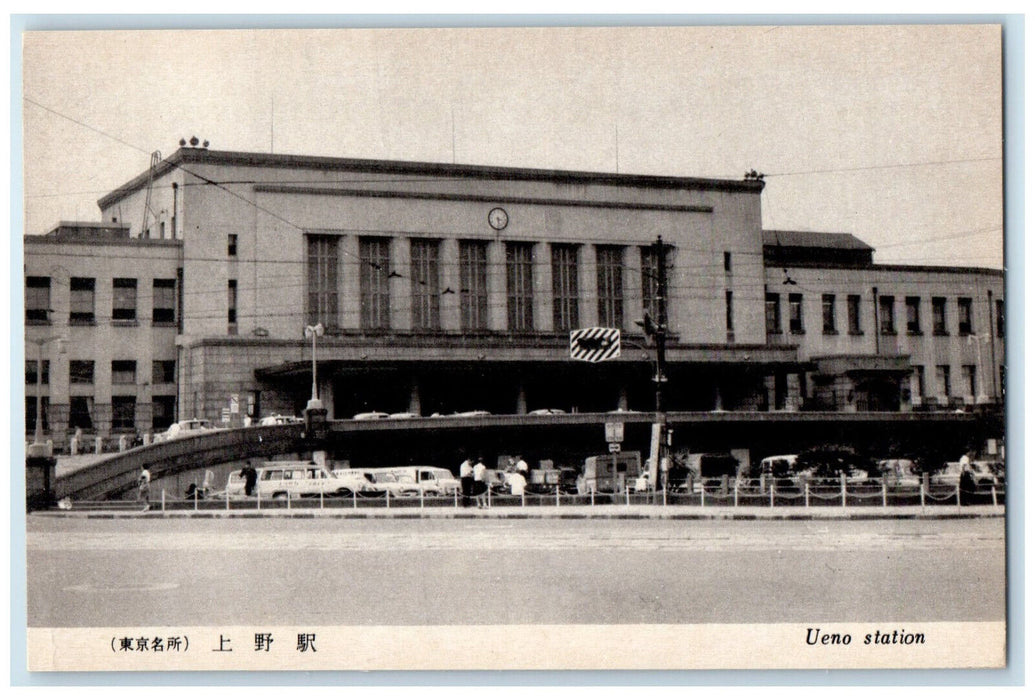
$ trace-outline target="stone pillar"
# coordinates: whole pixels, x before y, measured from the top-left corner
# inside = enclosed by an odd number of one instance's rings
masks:
[[[550,248],[545,242],[534,243],[532,256],[533,262],[532,268],[533,282],[533,328],[537,331],[557,330],[553,326],[553,303]]]
[[[723,399],[720,383],[716,380],[713,387],[714,393],[714,401],[713,410],[720,411],[724,410]]]
[[[523,384],[519,384],[517,394],[515,413],[519,415],[526,414],[528,411],[526,395],[525,389]]]
[[[503,243],[499,241],[489,242],[487,253],[488,327],[492,330],[507,330],[507,276],[505,247]]]
[[[421,415],[421,405],[420,390],[418,382],[415,378],[411,383],[411,387],[408,411],[417,415]]]
[[[800,384],[799,374],[789,374],[786,376],[787,388],[787,392],[784,409],[793,412],[799,410],[802,402],[802,388]]]
[[[618,404],[617,409],[623,411],[628,410],[628,402],[627,389],[625,385],[619,387]]]
[[[776,377],[773,375],[766,375],[764,378],[764,385],[767,401],[768,410],[773,411],[779,408],[776,404]]]

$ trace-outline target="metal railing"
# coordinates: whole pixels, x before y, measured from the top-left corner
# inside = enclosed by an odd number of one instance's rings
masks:
[[[638,491],[631,485],[621,491],[609,492],[590,490],[582,494],[564,492],[560,487],[516,494],[490,489],[486,494],[489,507],[523,508],[612,505],[636,506],[759,507],[775,508],[792,506],[810,508],[866,506],[889,508],[900,506],[954,505],[961,508],[970,505],[1002,505],[1005,501],[1005,484],[983,485],[971,490],[946,482],[893,484],[881,479],[744,479],[719,478],[701,480],[665,491]],[[463,498],[459,492],[431,495],[420,491],[414,495],[394,496],[387,492],[369,496],[364,494],[297,496],[282,494],[277,497],[231,495],[225,492],[210,494],[196,492],[192,497],[182,498],[163,491],[147,505],[138,500],[78,501],[70,505],[76,510],[150,511],[154,512],[201,511],[272,511],[348,509],[354,511],[400,508],[447,508],[464,511]]]

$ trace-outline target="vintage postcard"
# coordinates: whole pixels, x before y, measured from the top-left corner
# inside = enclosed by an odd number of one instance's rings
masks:
[[[1006,664],[1006,295],[1004,255],[1003,26],[987,24],[816,26],[726,26],[27,31],[22,37],[24,307],[27,661],[29,672],[227,670],[1000,669]]]

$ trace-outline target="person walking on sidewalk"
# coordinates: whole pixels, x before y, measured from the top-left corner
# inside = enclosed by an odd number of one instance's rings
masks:
[[[463,498],[462,503],[465,508],[470,506],[474,488],[474,468],[469,457],[465,457],[464,461],[461,463],[459,475],[460,476],[461,488]]]
[[[488,501],[487,497],[489,485],[486,480],[486,474],[487,470],[480,456],[473,468],[474,484],[476,500],[478,508],[488,508]]]
[[[143,511],[147,511],[150,509],[149,496],[151,477],[150,471],[146,467],[146,465],[141,467],[141,472],[138,478],[138,499],[144,503]]]

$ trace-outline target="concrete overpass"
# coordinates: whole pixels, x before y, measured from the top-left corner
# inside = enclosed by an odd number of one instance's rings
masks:
[[[624,447],[647,453],[654,413],[624,412],[539,415],[444,416],[432,418],[334,421],[327,424],[327,437],[319,442],[305,440],[302,425],[283,425],[225,430],[128,450],[55,480],[55,497],[88,500],[115,498],[134,489],[140,469],[146,465],[155,480],[183,472],[245,459],[305,454],[316,448],[351,460],[354,466],[422,463],[455,468],[464,453],[479,452],[490,464],[495,455],[520,453],[533,460],[547,458],[579,464],[581,457],[606,452],[603,424],[616,421],[626,424]],[[840,443],[879,453],[886,446],[911,444],[934,451],[941,449],[956,458],[976,439],[1002,436],[1002,414],[949,413],[719,412],[674,412],[667,414],[676,449],[704,452],[740,447],[769,454],[795,452],[817,444]]]

